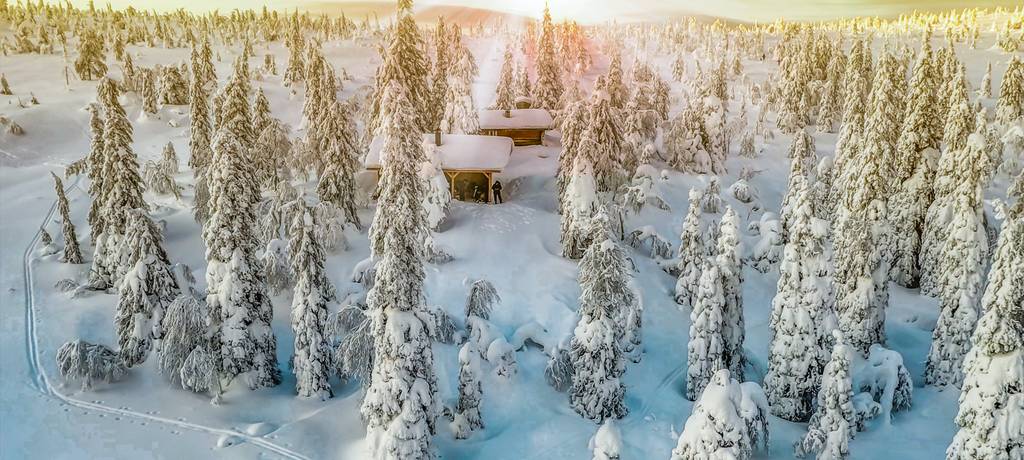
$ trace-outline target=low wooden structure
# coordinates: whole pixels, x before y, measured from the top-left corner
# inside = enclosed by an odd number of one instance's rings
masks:
[[[428,153],[438,159],[442,170],[448,181],[452,197],[461,201],[482,202],[493,202],[491,187],[496,173],[500,173],[509,162],[513,144],[511,138],[479,135],[431,134],[424,134],[423,138],[424,146]],[[372,142],[364,163],[368,170],[378,171],[381,167],[380,152],[383,145],[383,139],[377,136]]]
[[[483,110],[479,112],[480,134],[491,136],[501,136],[511,138],[516,146],[542,145],[544,131],[552,129],[553,120],[549,112],[544,109],[516,109],[512,110]]]

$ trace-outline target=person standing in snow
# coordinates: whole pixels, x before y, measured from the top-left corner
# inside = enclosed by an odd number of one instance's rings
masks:
[[[502,187],[501,182],[496,180],[491,187],[493,194],[493,204],[499,204],[503,203],[503,200],[501,194]]]

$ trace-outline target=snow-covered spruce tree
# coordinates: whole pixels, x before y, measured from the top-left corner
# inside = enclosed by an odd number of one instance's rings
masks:
[[[320,139],[319,151],[323,158],[324,166],[317,189],[320,200],[332,204],[344,213],[345,221],[353,225],[357,228],[361,228],[361,223],[357,212],[355,174],[360,166],[358,149],[351,114],[346,104],[334,103],[332,108],[324,114],[324,130]]]
[[[922,48],[922,55],[915,68],[908,88],[909,92],[901,129],[895,147],[893,177],[901,184],[911,178],[915,171],[923,151],[928,148],[938,148],[941,137],[941,128],[937,104],[938,89],[931,77],[932,62],[928,48]]]
[[[561,151],[559,155],[559,162],[556,173],[556,180],[558,188],[559,212],[563,213],[566,200],[566,190],[573,176],[571,175],[574,165],[582,135],[586,128],[589,114],[587,103],[580,101],[567,107],[563,112],[559,130],[561,134]]]
[[[304,67],[303,54],[305,42],[299,24],[297,11],[291,16],[289,33],[286,39],[286,44],[289,50],[289,57],[288,64],[283,79],[284,86],[289,86],[296,82],[300,82],[304,80]]]
[[[444,98],[443,113],[439,128],[442,132],[454,134],[476,134],[479,130],[479,119],[472,93],[472,69],[470,53],[459,53],[462,55],[453,64],[447,84],[447,92]]]
[[[745,325],[743,311],[742,284],[742,264],[739,229],[739,218],[730,205],[721,220],[719,236],[717,242],[717,254],[714,262],[718,267],[721,278],[721,285],[724,301],[722,314],[723,322],[722,332],[724,341],[723,354],[724,363],[734,377],[743,379],[746,360],[743,348],[745,335]]]
[[[416,171],[424,156],[415,105],[407,96],[400,79],[389,84],[381,102],[383,145],[381,152],[382,166],[377,209],[370,230],[371,254],[376,260],[374,283],[367,296],[375,352],[371,381],[360,411],[367,423],[367,436],[372,456],[376,458],[424,459],[433,457],[431,438],[435,431],[437,386],[430,340],[432,317],[426,310],[423,289],[424,278],[423,241],[427,231],[425,212],[421,203],[423,188]],[[412,21],[407,2],[402,1],[401,21]]]
[[[609,101],[611,106],[617,109],[624,108],[629,98],[629,92],[625,85],[623,75],[621,51],[613,48],[608,70],[606,74],[606,85],[604,89],[608,94]]]
[[[817,157],[814,140],[804,129],[800,129],[794,137],[789,153],[790,162],[790,169],[786,193],[781,204],[780,215],[780,221],[782,225],[784,238],[788,241],[788,234],[792,218],[792,208],[796,190],[793,183],[801,177],[805,182],[809,182],[810,174],[814,170]]]
[[[854,397],[852,379],[850,366],[854,351],[843,339],[840,333],[833,331],[835,342],[830,359],[821,376],[821,386],[818,392],[816,410],[809,423],[808,433],[794,445],[796,457],[801,458],[808,454],[817,454],[817,458],[839,460],[849,458],[849,440],[853,438],[857,428],[856,414],[853,401]]]
[[[945,238],[936,269],[939,282],[941,303],[939,319],[933,332],[933,338],[925,372],[925,383],[938,386],[945,385],[959,386],[963,379],[962,362],[971,346],[970,337],[978,317],[978,307],[982,294],[984,273],[987,256],[988,244],[984,221],[983,198],[984,189],[983,166],[987,161],[986,151],[987,147],[982,126],[970,137],[964,150],[958,153],[958,169],[959,181],[950,197],[949,220],[945,230]]]
[[[533,91],[534,107],[552,110],[557,108],[563,92],[562,74],[562,67],[558,60],[555,49],[555,27],[552,22],[547,3],[545,5],[539,45],[540,51],[536,64],[537,78]]]
[[[569,391],[570,405],[580,415],[599,424],[608,418],[622,418],[629,412],[624,403],[625,388],[621,380],[626,368],[620,341],[622,330],[619,318],[634,303],[633,294],[629,287],[629,277],[624,251],[610,238],[607,217],[600,212],[591,223],[591,243],[581,260],[579,279],[581,290],[578,322],[573,335],[570,352],[574,370],[572,387]]]
[[[104,144],[104,127],[105,123],[102,113],[102,108],[96,103],[90,105],[90,150],[85,160],[88,178],[90,182],[88,191],[92,199],[87,218],[91,243],[95,244],[98,237],[102,232],[102,223],[101,214],[103,202],[100,198],[104,189],[103,184],[104,179],[103,168],[106,160]]]
[[[694,401],[699,397],[715,373],[720,370],[729,368],[724,354],[725,339],[723,330],[725,299],[721,283],[720,268],[712,261],[706,261],[701,271],[699,286],[690,316],[691,320],[687,359],[688,367],[685,391],[687,399]]]
[[[992,76],[992,65],[990,61],[986,65],[986,71],[980,84],[977,90],[977,96],[980,98],[992,98],[992,82],[991,84]]]
[[[578,155],[574,162],[571,177],[566,189],[561,218],[561,232],[562,256],[571,259],[577,259],[582,257],[587,248],[591,243],[589,229],[590,221],[601,205],[594,176],[593,165],[585,155]],[[593,145],[589,142],[583,145]]]
[[[807,113],[801,109],[801,100],[806,89],[806,80],[801,74],[798,56],[791,56],[783,59],[780,65],[782,69],[783,81],[779,89],[782,100],[777,119],[777,125],[782,133],[791,134],[803,128],[807,123]]]
[[[93,80],[104,76],[107,71],[107,66],[105,62],[105,50],[102,36],[91,28],[87,28],[81,36],[81,40],[79,46],[79,54],[74,64],[75,70],[79,77],[84,80]]]
[[[827,224],[814,217],[813,202],[805,178],[800,175],[792,185],[795,189],[792,211],[793,217],[789,240],[785,246],[776,295],[773,300],[769,326],[771,330],[771,343],[769,348],[768,371],[765,377],[764,385],[773,414],[790,421],[805,421],[811,416],[822,370],[827,360],[825,320],[831,309],[831,291],[827,277],[830,271],[830,261],[826,252]]]
[[[1024,115],[1024,62],[1022,62],[1018,55],[1013,55],[1004,74],[1000,87],[999,97],[996,107],[996,118],[1002,125],[1009,125]]]
[[[166,105],[183,105],[187,103],[188,99],[188,86],[178,67],[172,65],[163,68],[159,77],[159,103]]]
[[[267,127],[271,124],[272,120],[270,113],[269,101],[266,97],[262,87],[259,87],[254,98],[252,110],[252,131],[256,137],[262,134]]]
[[[162,334],[160,326],[167,307],[180,293],[172,267],[162,246],[162,232],[143,210],[127,211],[130,223],[121,246],[121,258],[127,270],[120,277],[119,298],[114,319],[121,359],[127,367],[133,367],[145,361],[155,339],[159,339]]]
[[[156,79],[157,67],[152,69],[140,69],[140,79],[142,103],[142,108],[143,116],[152,116],[157,114],[158,110],[157,104],[158,98]]]
[[[298,208],[290,230],[291,239],[289,250],[295,281],[293,293],[291,322],[294,335],[294,352],[291,363],[296,379],[296,392],[300,398],[330,398],[333,394],[328,381],[331,367],[331,351],[326,338],[325,327],[328,313],[327,304],[337,298],[334,287],[326,275],[324,266],[326,255],[315,233],[316,222],[313,214],[301,198],[295,202]]]
[[[893,234],[897,236],[893,240],[892,253],[888,258],[891,262],[890,279],[903,287],[916,288],[919,284],[921,271],[918,260],[920,253],[926,213],[933,198],[933,182],[935,178],[938,159],[938,150],[927,148],[917,154],[916,165],[912,175],[900,184],[891,198],[889,220]]]
[[[586,157],[592,166],[597,187],[597,192],[603,195],[614,195],[618,189],[627,179],[628,175],[623,156],[625,145],[609,93],[602,90],[596,90],[590,109],[587,127],[583,133],[578,148],[578,156]]]
[[[189,138],[189,144],[190,154],[188,166],[198,173],[209,165],[211,159],[210,142],[212,131],[208,96],[208,92],[200,78],[194,77],[191,82],[189,88],[190,115]]]
[[[767,408],[756,401],[763,400],[764,395],[756,384],[750,383],[741,384],[729,374],[728,370],[722,368],[713,374],[684,426],[676,447],[672,451],[672,460],[732,459],[743,460],[751,458],[756,450],[766,450],[768,442],[767,423]]]
[[[208,323],[212,331],[209,352],[214,355],[220,379],[229,383],[240,376],[250,389],[278,385],[282,379],[276,360],[276,338],[270,326],[273,312],[256,253],[259,243],[255,230],[256,218],[255,207],[258,200],[258,187],[255,183],[251,163],[238,137],[229,127],[240,124],[240,120],[228,120],[214,141],[209,183],[210,193],[209,203],[211,214],[203,229],[203,235],[206,245]]]
[[[466,439],[475,430],[485,428],[479,411],[482,398],[482,386],[480,380],[483,374],[480,359],[480,353],[473,341],[468,341],[461,347],[458,356],[460,366],[458,379],[459,383],[458,389],[459,395],[454,419],[451,425],[457,439]]]
[[[675,300],[677,304],[686,308],[691,308],[696,297],[703,261],[703,249],[700,232],[700,210],[699,201],[701,194],[697,189],[691,188],[689,195],[689,207],[684,221],[679,243],[677,269],[679,273],[675,288]]]
[[[161,374],[171,382],[179,381],[181,370],[186,359],[197,347],[203,346],[206,342],[205,310],[202,303],[191,294],[183,293],[174,299],[167,307],[161,321],[161,330],[162,334],[158,351],[159,355],[158,368]]]
[[[61,217],[63,238],[64,238],[64,249],[61,261],[65,263],[76,264],[81,264],[83,261],[74,225],[71,219],[68,200],[65,193],[63,183],[58,175],[51,173],[54,179],[55,185],[55,192],[57,196],[57,208]]]
[[[513,86],[514,88],[514,93],[516,98],[523,97],[529,98],[532,93],[532,86],[528,70],[525,64],[517,67],[517,70]]]
[[[707,134],[702,121],[702,113],[700,108],[690,105],[671,122],[671,126],[666,135],[665,142],[669,157],[668,164],[678,171],[707,174],[712,172],[711,159],[707,147]]]
[[[92,269],[90,273],[90,285],[98,289],[117,286],[117,274],[122,273],[127,267],[119,267],[118,253],[123,236],[127,230],[128,211],[134,209],[148,209],[142,195],[143,186],[139,171],[137,159],[131,147],[133,130],[124,110],[118,102],[118,90],[115,83],[107,77],[100,81],[98,92],[105,111],[104,142],[104,160],[102,168],[103,187],[93,198],[102,202],[98,215],[101,233],[97,236]]]
[[[947,450],[947,460],[989,458],[1014,458],[1024,453],[1024,431],[1020,422],[1022,411],[1019,403],[1024,394],[1024,330],[1022,306],[1024,302],[1024,223],[1021,216],[1007,215],[1007,209],[999,209],[1005,217],[987,287],[982,301],[984,313],[973,334],[973,345],[964,362],[964,378],[956,422],[960,429]]]
[[[818,114],[817,127],[819,131],[831,133],[834,132],[835,125],[841,116],[843,90],[841,77],[846,64],[846,56],[840,52],[834,52],[830,58],[827,68],[826,73],[824,93],[821,97],[821,102]]]
[[[955,193],[961,182],[974,175],[982,165],[963,161],[964,151],[973,128],[973,121],[964,91],[953,91],[955,105],[950,110],[945,129],[942,154],[938,163],[933,186],[933,198],[925,216],[919,260],[921,293],[932,296],[939,296],[942,292],[942,281],[939,269],[942,250],[948,235],[949,219],[954,201]]]
[[[389,32],[381,64],[376,73],[373,93],[371,100],[368,132],[379,134],[387,117],[392,115],[382,110],[385,96],[392,81],[398,81],[403,88],[414,111],[415,126],[419,132],[430,132],[430,93],[428,85],[429,70],[424,50],[423,40],[412,13],[412,0],[399,0],[396,25]]]
[[[848,170],[840,186],[841,198],[836,212],[834,254],[836,263],[834,281],[837,314],[841,331],[852,346],[865,354],[872,343],[884,343],[884,321],[888,298],[888,266],[882,259],[882,244],[886,241],[888,181],[891,174],[888,154],[882,153],[877,146],[889,142],[885,137],[893,134],[879,131],[876,125],[889,125],[886,116],[889,109],[879,109],[879,113],[871,117],[874,121],[870,129],[866,128],[864,146],[853,152],[855,156],[845,163]],[[874,106],[882,106],[885,97],[877,95],[872,100]],[[879,83],[876,88],[887,88],[889,84]],[[878,78],[887,78],[888,72],[881,72]],[[874,148],[866,144],[877,144]]]
[[[510,110],[515,108],[514,103],[515,96],[513,87],[514,81],[514,64],[512,50],[507,45],[504,54],[503,63],[499,74],[497,86],[495,92],[495,98],[490,108],[500,110]]]
[[[253,130],[248,87],[252,84],[249,80],[247,66],[243,60],[239,59],[235,62],[234,73],[222,92],[224,99],[220,107],[220,115],[221,121],[216,127],[218,137],[225,131],[229,131],[233,137],[248,154],[255,142],[256,136]]]

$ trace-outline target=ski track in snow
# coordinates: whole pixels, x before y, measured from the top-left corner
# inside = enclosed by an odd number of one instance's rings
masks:
[[[47,376],[44,370],[41,355],[39,351],[37,325],[33,270],[33,254],[41,236],[42,229],[52,218],[58,205],[55,199],[38,230],[24,251],[23,260],[23,268],[25,301],[26,353],[29,364],[33,386],[41,393],[65,404],[83,409],[172,426],[217,436],[229,436],[234,437],[278,455],[282,458],[297,460],[308,460],[307,456],[269,441],[258,436],[254,436],[238,430],[220,428],[183,421],[77,399],[59,392]],[[80,175],[74,182],[66,187],[65,192],[77,187],[80,180]]]

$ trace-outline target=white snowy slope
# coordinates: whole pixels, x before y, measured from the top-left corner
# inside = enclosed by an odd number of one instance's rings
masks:
[[[365,433],[359,410],[361,391],[356,384],[333,381],[335,397],[325,402],[294,398],[294,378],[286,366],[294,343],[289,323],[290,293],[274,298],[274,328],[284,380],[278,387],[253,391],[234,389],[215,407],[207,396],[190,393],[164,381],[152,358],[119,382],[88,391],[62,383],[55,366],[55,349],[72,338],[113,345],[114,294],[92,293],[74,300],[52,287],[64,278],[84,279],[89,266],[60,264],[55,256],[39,256],[38,229],[43,225],[56,239],[60,228],[51,211],[54,201],[51,171],[56,173],[88,152],[88,103],[95,99],[95,82],[74,81],[65,89],[61,55],[2,55],[0,65],[16,96],[0,96],[0,115],[16,120],[27,131],[22,137],[0,136],[0,458],[363,458]],[[451,263],[427,266],[426,300],[460,319],[471,281],[488,279],[502,296],[490,319],[511,342],[516,329],[534,322],[542,326],[553,342],[566,341],[575,325],[579,292],[576,263],[560,256],[555,173],[560,148],[558,131],[548,131],[544,146],[516,147],[500,178],[507,203],[498,206],[455,202],[435,239],[455,256]],[[509,380],[494,374],[491,365],[484,363],[482,415],[486,428],[458,441],[440,420],[435,441],[442,458],[533,459],[587,459],[592,455],[587,445],[599,427],[571,410],[567,396],[546,384],[543,373],[548,356],[531,344],[517,353],[519,373]],[[628,365],[624,379],[629,415],[615,424],[621,433],[622,458],[668,459],[694,403],[682,397],[690,317],[672,299],[676,279],[662,271],[647,254],[629,249],[644,306],[643,361]],[[141,162],[158,157],[167,141],[175,144],[184,172],[176,178],[187,187],[182,200],[146,194],[155,220],[166,223],[165,245],[172,262],[191,265],[202,290],[205,270],[204,245],[191,213],[191,173],[186,171],[188,106],[163,106],[157,119],[140,119],[141,101],[133,92],[121,98],[134,127],[134,149]],[[851,442],[851,458],[941,459],[955,431],[958,391],[915,386],[913,408],[888,420],[875,419]],[[754,161],[730,155],[722,182],[724,201],[739,212],[745,252],[757,242],[745,229],[762,215],[752,205],[777,212],[787,185],[789,135],[777,135]],[[937,301],[893,285],[886,326],[889,347],[899,352],[918,386],[938,313]],[[768,319],[778,275],[777,268],[764,275],[746,266],[744,288],[748,379],[760,382],[767,368]],[[626,224],[629,229],[647,226],[677,244],[690,187],[703,187],[707,179],[669,170],[653,186],[672,210],[647,207]],[[372,43],[329,40],[322,49],[336,69],[345,68],[354,80],[344,82],[343,99],[371,82],[379,59]],[[505,45],[504,36],[466,38],[482,70],[473,92],[479,106],[490,104]],[[995,35],[985,32],[977,49],[957,45],[971,83],[980,82],[987,61],[993,63],[993,87],[997,89],[1009,56],[992,46]],[[328,255],[327,269],[341,296],[355,289],[349,278],[353,267],[369,255],[365,231],[349,234],[350,250]],[[303,95],[281,85],[280,76],[267,76],[256,84],[266,92],[274,116],[298,127]],[[441,402],[452,407],[457,399],[458,345],[433,345]],[[807,425],[771,418],[771,458],[792,458],[792,444],[804,434]],[[88,247],[86,179],[66,181],[72,212],[82,243]],[[137,67],[187,60],[188,49],[129,48]],[[727,191],[745,165],[762,172],[750,180],[760,197],[752,204],[739,203]],[[641,52],[627,46],[626,69],[639,52],[655,64],[666,81],[671,81],[671,56],[651,47]],[[289,54],[279,41],[264,49],[257,45],[252,66],[267,53],[274,54],[282,70]],[[776,70],[774,64],[744,60],[745,72],[757,82]],[[594,66],[585,74],[584,92],[609,65],[594,43]],[[217,75],[225,79],[238,49],[218,48]],[[816,135],[819,156],[833,153],[836,135]],[[16,100],[33,92],[41,104],[20,109]],[[1006,177],[998,177],[989,193],[999,197],[1006,188]],[[370,222],[373,208],[361,210],[362,222]],[[108,63],[116,76],[120,69],[112,59]]]

